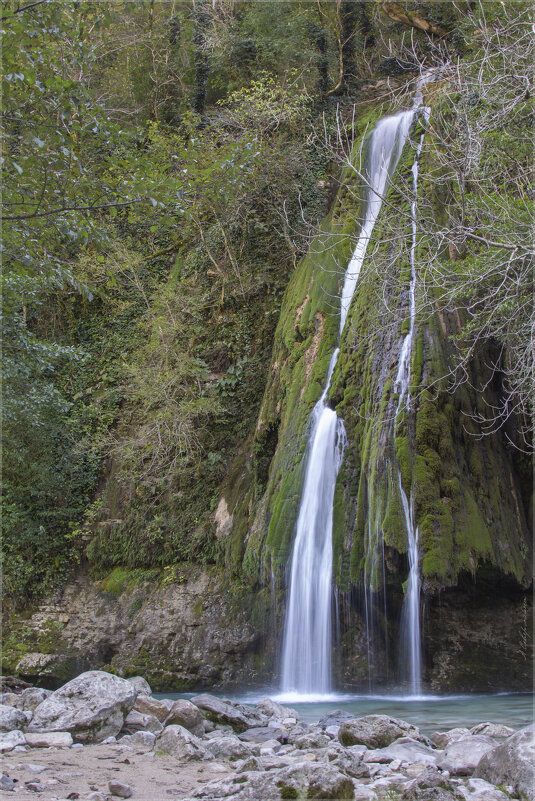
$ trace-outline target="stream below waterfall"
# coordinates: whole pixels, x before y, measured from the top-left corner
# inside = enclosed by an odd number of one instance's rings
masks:
[[[502,723],[517,729],[532,723],[534,718],[534,697],[531,693],[519,694],[514,693],[455,695],[424,695],[415,697],[392,694],[373,694],[367,695],[335,693],[320,699],[303,702],[298,695],[282,694],[270,687],[251,691],[214,691],[213,694],[251,705],[268,696],[295,709],[305,722],[315,722],[328,713],[339,709],[349,712],[357,717],[372,714],[384,714],[402,719],[419,727],[426,736],[438,730],[446,730],[456,727],[471,727],[483,722]],[[192,698],[196,693],[154,693],[157,698]]]

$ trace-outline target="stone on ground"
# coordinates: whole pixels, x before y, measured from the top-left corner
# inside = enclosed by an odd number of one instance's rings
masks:
[[[154,746],[156,751],[162,751],[169,754],[179,760],[198,760],[213,759],[213,755],[208,750],[203,742],[189,731],[180,725],[172,725],[165,728],[162,733],[158,736]]]
[[[147,695],[141,694],[136,697],[133,709],[138,712],[156,717],[163,724],[169,714],[169,708],[164,702]]]
[[[437,762],[438,767],[449,772],[453,775],[467,776],[473,773],[481,759],[487,752],[495,747],[496,743],[490,738],[483,735],[471,735],[467,737],[449,744],[444,750],[442,755]]]
[[[34,716],[29,728],[31,732],[54,731],[70,731],[76,741],[87,743],[100,742],[110,736],[115,736],[120,732],[125,718],[133,707],[136,695],[135,687],[131,682],[101,671],[89,671],[80,675],[54,692],[35,709]]]
[[[342,723],[338,735],[339,741],[345,746],[357,745],[357,744],[376,749],[386,747],[400,737],[407,736],[420,740],[420,734],[418,729],[407,722],[384,715],[369,715],[359,718],[353,718]]]
[[[121,798],[131,798],[133,791],[131,786],[127,784],[114,780],[110,780],[108,783],[108,787],[111,794]]]
[[[191,699],[191,702],[203,711],[210,720],[217,723],[229,724],[237,732],[242,732],[249,728],[266,726],[268,722],[268,717],[257,709],[231,701],[227,699],[223,699],[207,694],[202,694]]]
[[[28,722],[24,712],[14,706],[4,704],[0,704],[0,731],[7,732],[15,730],[22,730],[26,728]]]
[[[136,695],[141,695],[152,696],[152,690],[149,684],[142,676],[137,676],[126,679],[134,688],[136,692]]]
[[[20,730],[14,730],[0,735],[0,753],[8,752],[19,746],[24,746],[26,743],[26,738],[24,733]]]
[[[174,702],[165,719],[165,725],[180,725],[187,729],[198,737],[202,737],[204,733],[204,715],[196,705],[185,699],[179,699]]]
[[[511,785],[519,795],[524,794],[528,799],[535,798],[535,723],[517,732],[501,744],[487,751],[480,761],[474,773],[475,777],[484,779],[493,784]]]

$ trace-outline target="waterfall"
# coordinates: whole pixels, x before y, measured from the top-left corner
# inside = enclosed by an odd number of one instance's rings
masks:
[[[411,694],[418,696],[421,692],[421,644],[419,607],[420,601],[420,588],[418,538],[418,530],[414,522],[414,507],[412,493],[409,501],[403,485],[399,465],[397,465],[398,483],[408,537],[409,576],[407,581],[401,616],[400,635],[400,661],[402,677],[408,684]],[[417,147],[415,160],[412,167],[412,187],[411,216],[412,236],[410,252],[411,278],[409,290],[409,305],[410,327],[402,345],[394,391],[399,394],[396,417],[404,401],[409,411],[410,405],[409,384],[416,314],[416,283],[417,197],[418,161],[423,144],[423,132]],[[424,107],[423,113],[427,121],[430,110]]]
[[[324,390],[310,416],[306,467],[290,570],[289,594],[284,631],[282,669],[282,689],[285,693],[312,694],[327,694],[331,687],[332,530],[334,490],[345,443],[345,426],[326,402],[339,351],[337,347],[331,357]],[[416,111],[409,110],[381,119],[372,131],[368,146],[366,180],[368,185],[364,219],[359,238],[345,274],[340,307],[340,335],[344,327],[372,231],[381,207],[384,193],[395,169],[408,135]]]

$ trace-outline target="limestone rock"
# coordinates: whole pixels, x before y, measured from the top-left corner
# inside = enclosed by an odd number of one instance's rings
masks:
[[[327,750],[327,758],[343,773],[354,778],[361,779],[370,777],[370,770],[367,764],[362,760],[367,752],[366,746],[357,745],[345,748],[337,743],[332,743]]]
[[[485,735],[496,739],[500,739],[504,740],[516,733],[515,730],[512,728],[503,724],[499,724],[487,722],[476,725],[470,731],[471,735],[480,734]]]
[[[177,759],[190,760],[196,760],[213,759],[213,755],[207,749],[202,741],[185,728],[179,725],[172,725],[165,728],[161,734],[157,737],[155,744],[155,750],[159,750],[169,754]]]
[[[73,738],[70,732],[42,732],[38,733],[26,732],[26,741],[29,746],[33,748],[46,748],[50,747],[54,748],[69,747],[73,745]]]
[[[126,717],[121,731],[125,734],[133,734],[139,731],[148,731],[157,734],[162,731],[163,727],[162,723],[155,717],[151,715],[143,714],[135,710],[131,710]]]
[[[282,705],[270,698],[266,697],[256,704],[256,709],[261,713],[267,717],[275,720],[281,723],[288,718],[293,718],[297,720],[299,717],[298,713],[292,709]]]
[[[444,751],[437,763],[438,767],[449,772],[453,775],[471,775],[474,771],[482,757],[490,750],[494,748],[496,744],[491,738],[483,735],[471,735],[449,744]]]
[[[127,679],[127,680],[134,688],[136,692],[136,695],[152,696],[152,690],[149,684],[143,677],[139,676],[135,676]]]
[[[16,707],[23,711],[34,711],[36,707],[50,695],[52,691],[39,688],[30,687],[24,689],[19,693],[10,693],[3,696],[2,703]]]
[[[215,722],[230,724],[236,732],[241,732],[254,727],[265,726],[268,722],[268,717],[258,710],[226,699],[221,699],[208,694],[202,694],[192,698],[191,702],[206,713],[207,717]]]
[[[24,746],[26,743],[26,738],[24,733],[19,730],[13,730],[7,733],[0,734],[0,753],[11,751],[18,746]]]
[[[470,797],[470,801],[507,801],[510,797],[487,781],[477,778],[471,778],[468,782],[468,787],[471,793]]]
[[[22,730],[26,728],[28,720],[22,711],[15,707],[4,704],[0,704],[0,731],[7,732],[15,730]]]
[[[271,739],[275,739],[282,742],[286,739],[286,732],[281,728],[276,728],[269,726],[265,726],[263,727],[255,727],[247,730],[238,735],[239,739],[244,742],[261,743]]]
[[[127,745],[131,747],[145,747],[152,749],[154,746],[156,740],[156,736],[154,733],[147,731],[139,731],[133,734],[121,737],[119,742],[123,745]]]
[[[428,767],[419,777],[410,782],[401,794],[400,801],[464,801],[465,797],[456,786],[439,772]]]
[[[295,740],[295,745],[298,749],[303,750],[327,747],[330,743],[330,738],[318,732],[311,732],[311,733],[302,735]]]
[[[338,738],[342,745],[347,746],[360,744],[375,749],[386,747],[400,737],[409,736],[415,739],[420,739],[419,730],[407,722],[384,715],[369,715],[359,718],[355,718],[345,721],[340,727]]]
[[[133,791],[130,785],[122,783],[113,779],[108,782],[108,787],[111,793],[116,796],[122,798],[127,798],[131,797]]]
[[[135,701],[133,709],[145,715],[151,715],[157,718],[162,723],[164,723],[169,714],[169,707],[164,702],[154,698],[151,695],[139,694]]]
[[[516,793],[523,794],[529,799],[535,797],[535,723],[517,732],[501,744],[488,751],[482,758],[477,766],[474,776],[488,781],[494,784],[512,785]]]
[[[204,733],[204,715],[196,705],[185,699],[177,699],[172,705],[165,720],[165,726],[174,725],[180,725],[187,729],[198,737],[202,737]]]
[[[443,732],[436,732],[431,735],[431,741],[438,749],[444,749],[452,743],[467,737],[472,733],[469,729],[459,727]]]
[[[369,763],[380,762],[391,762],[398,760],[412,764],[417,763],[435,766],[440,755],[434,750],[419,742],[408,737],[402,737],[383,749],[371,750],[364,757],[364,761]]]
[[[91,743],[99,742],[110,736],[116,736],[122,728],[125,716],[129,713],[133,706],[136,694],[134,686],[128,681],[101,671],[89,671],[80,675],[54,692],[35,709],[34,716],[29,728],[31,732],[54,731],[70,731],[76,741]]]
[[[342,801],[352,801],[355,796],[353,781],[331,765],[314,763],[304,761],[280,770],[272,770],[261,772],[253,771],[234,774],[220,781],[213,781],[203,786],[193,794],[193,798],[201,798],[207,801],[219,801],[229,797],[236,801],[278,801],[282,798],[305,798],[310,801],[317,801],[327,799],[338,799]],[[363,796],[370,799],[377,798],[374,794]]]
[[[247,759],[251,756],[251,751],[235,734],[230,734],[220,737],[210,739],[205,746],[216,759],[224,759],[228,760]]]

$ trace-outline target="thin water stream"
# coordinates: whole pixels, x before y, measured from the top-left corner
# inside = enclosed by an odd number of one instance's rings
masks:
[[[331,358],[324,390],[310,416],[310,432],[307,450],[307,463],[291,563],[289,591],[284,634],[282,668],[282,690],[304,694],[329,692],[331,685],[332,522],[334,491],[338,472],[343,456],[345,433],[343,423],[328,405],[327,398],[339,351],[335,349]],[[381,208],[384,193],[394,172],[416,112],[411,110],[381,119],[374,128],[369,140],[367,162],[367,192],[364,222],[353,254],[346,271],[341,297],[339,334],[343,330],[374,226]]]

